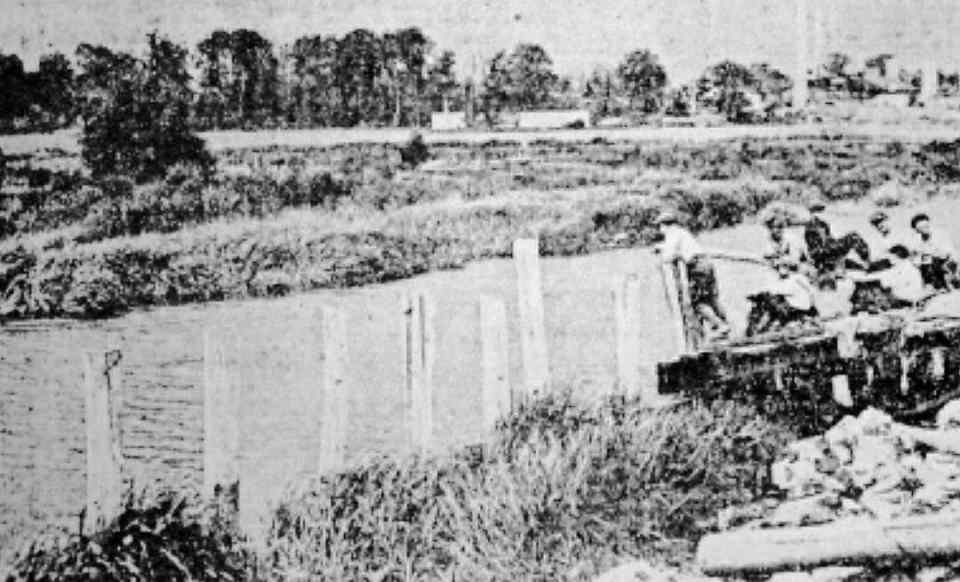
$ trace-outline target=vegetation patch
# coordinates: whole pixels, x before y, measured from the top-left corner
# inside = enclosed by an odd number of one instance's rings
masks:
[[[217,579],[316,580],[503,579],[584,580],[630,556],[689,569],[697,539],[717,527],[713,518],[721,508],[753,501],[768,487],[767,466],[791,434],[734,405],[688,405],[654,411],[635,400],[614,399],[588,405],[565,392],[530,402],[499,424],[494,440],[482,450],[461,450],[436,456],[374,461],[335,475],[324,475],[298,485],[275,510],[266,545],[247,554],[223,523],[196,515],[174,497],[132,505],[104,531],[58,544],[36,544],[20,557],[8,580],[210,580]]]

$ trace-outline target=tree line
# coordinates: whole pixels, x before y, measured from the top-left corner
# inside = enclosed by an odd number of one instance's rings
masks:
[[[632,51],[615,67],[578,80],[556,74],[549,54],[539,45],[522,43],[509,51],[501,51],[485,63],[477,81],[457,79],[455,53],[441,49],[416,26],[378,34],[361,28],[342,35],[307,35],[279,49],[253,29],[216,30],[190,50],[152,32],[148,37],[146,55],[137,55],[98,45],[82,44],[76,49],[74,64],[62,53],[42,57],[38,71],[28,73],[16,54],[0,54],[0,132],[48,130],[84,121],[106,100],[119,107],[156,107],[157,96],[148,94],[157,83],[178,88],[164,97],[177,99],[187,125],[194,130],[293,127],[418,126],[429,124],[430,112],[470,108],[493,123],[501,112],[548,108],[592,107],[601,115],[642,114],[659,111],[679,96],[667,94],[667,74],[658,56],[645,49]],[[150,74],[162,77],[148,82]]]
[[[176,121],[194,130],[292,127],[427,126],[432,111],[471,109],[491,123],[503,112],[547,108],[591,108],[598,116],[640,116],[662,112],[685,114],[693,104],[737,120],[746,113],[788,103],[792,80],[766,63],[747,66],[728,60],[709,66],[695,83],[669,89],[667,73],[657,54],[645,49],[632,50],[614,67],[599,69],[578,80],[556,74],[549,54],[540,45],[523,43],[508,51],[500,51],[485,63],[478,80],[457,78],[455,53],[441,49],[416,26],[378,34],[361,28],[342,35],[312,35],[278,48],[253,29],[216,30],[191,49],[150,33],[145,56],[82,43],[76,50],[75,66],[63,53],[43,56],[36,71],[26,71],[16,54],[0,54],[0,132],[43,131],[87,121],[107,100],[120,109],[159,108],[158,94],[151,94],[158,84],[171,90],[161,95],[176,102],[163,107],[178,110]],[[868,84],[862,72],[850,71],[850,58],[835,52],[811,80],[811,87],[836,88],[838,78],[849,95],[860,96],[881,90]],[[866,69],[883,69],[891,55],[880,55],[866,62]],[[941,76],[941,83],[957,85],[955,76]],[[906,72],[901,72],[913,86],[919,83]]]

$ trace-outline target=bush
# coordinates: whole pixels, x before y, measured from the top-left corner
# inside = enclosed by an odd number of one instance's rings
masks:
[[[314,580],[362,579],[374,575],[394,579],[529,580],[589,579],[620,556],[647,557],[659,562],[689,563],[697,539],[712,528],[717,510],[755,499],[768,486],[766,466],[791,435],[745,410],[731,405],[652,411],[633,400],[614,399],[599,405],[583,405],[564,392],[526,404],[500,424],[495,440],[480,457],[464,451],[438,458],[375,462],[302,486],[277,509],[269,542],[269,575],[278,581],[295,574]]]
[[[80,318],[100,318],[114,316],[127,310],[127,296],[118,276],[109,269],[97,264],[84,264],[73,270],[69,287],[63,297],[62,308],[65,315]]]
[[[7,582],[34,581],[78,582],[100,580],[152,581],[157,580],[184,581],[246,581],[248,557],[240,547],[236,535],[215,519],[210,526],[203,526],[201,516],[192,511],[186,498],[168,492],[155,498],[129,496],[120,515],[102,531],[89,535],[75,535],[66,540],[36,541],[18,560],[6,578]]]
[[[410,140],[399,149],[403,167],[409,169],[413,169],[430,159],[430,154],[429,149],[421,134],[417,133],[412,136]]]

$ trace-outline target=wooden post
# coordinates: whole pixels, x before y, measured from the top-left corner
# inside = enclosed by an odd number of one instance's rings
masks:
[[[649,386],[641,386],[640,375],[640,328],[641,324],[639,309],[642,299],[639,280],[631,277],[625,277],[618,280],[613,290],[615,317],[617,369],[617,386],[619,391],[628,396],[643,391],[644,400],[651,396]],[[657,386],[653,384],[654,396]]]
[[[405,397],[407,424],[409,428],[410,443],[414,449],[422,453],[428,451],[431,445],[433,428],[432,399],[433,391],[432,378],[434,342],[433,321],[433,305],[424,294],[404,295],[403,308],[405,316],[405,368]]]
[[[832,396],[835,402],[847,408],[853,407],[854,403],[849,386],[849,379],[847,375],[843,374],[838,374],[831,377]]]
[[[493,431],[497,421],[509,413],[512,405],[509,378],[508,355],[509,351],[507,331],[506,310],[504,303],[500,300],[486,297],[479,305],[480,316],[481,336],[483,424],[485,431]]]
[[[942,347],[935,347],[931,349],[930,372],[931,376],[936,380],[939,381],[944,378],[946,371],[945,358],[946,352],[946,348]]]
[[[664,289],[668,310],[673,316],[675,329],[674,334],[675,335],[676,347],[678,354],[684,354],[688,353],[687,327],[685,323],[685,318],[684,311],[681,300],[681,291],[678,285],[677,277],[671,263],[662,261],[660,264],[661,279]]]
[[[124,492],[121,440],[119,420],[120,375],[117,367],[122,356],[118,350],[105,352],[88,352],[83,354],[85,397],[86,454],[86,504],[84,524],[85,533],[92,533],[107,525],[118,513],[122,505]]]
[[[230,510],[238,509],[239,467],[239,407],[227,367],[222,331],[207,327],[204,331],[203,379],[204,383],[203,401],[203,493],[209,498],[224,504]]]
[[[346,424],[348,416],[348,386],[346,382],[346,373],[348,358],[346,335],[346,319],[342,312],[330,307],[322,307],[323,350],[323,388],[324,392],[322,416],[321,435],[320,467],[322,472],[334,472],[342,468],[345,461],[345,446]]]
[[[513,243],[513,255],[518,277],[519,310],[521,331],[521,348],[525,381],[525,397],[531,397],[546,391],[549,381],[548,351],[547,351],[538,244],[537,239],[519,239]]]

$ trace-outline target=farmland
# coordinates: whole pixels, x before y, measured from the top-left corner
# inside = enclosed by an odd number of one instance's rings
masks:
[[[722,139],[708,143],[635,142],[592,135],[588,140],[457,141],[428,137],[431,160],[405,168],[399,151],[408,134],[393,144],[219,150],[218,176],[174,175],[161,184],[136,185],[81,183],[90,198],[64,196],[7,214],[15,232],[2,243],[6,318],[0,367],[5,392],[0,427],[3,473],[0,541],[33,530],[42,523],[69,523],[82,498],[77,477],[82,470],[81,396],[77,393],[78,346],[103,346],[110,334],[119,334],[125,349],[125,451],[138,481],[194,490],[198,484],[200,435],[200,331],[212,322],[236,331],[230,363],[246,380],[244,408],[261,412],[246,419],[247,466],[257,466],[252,483],[266,501],[305,470],[301,463],[311,449],[309,380],[300,376],[291,354],[302,353],[316,307],[332,303],[348,313],[352,378],[349,456],[356,463],[377,453],[399,453],[399,293],[424,288],[437,297],[441,351],[437,373],[438,438],[451,448],[473,441],[476,416],[476,302],[485,295],[506,299],[511,321],[517,309],[512,265],[504,260],[517,236],[536,236],[541,240],[551,368],[555,381],[585,394],[603,391],[613,380],[611,282],[634,271],[653,281],[655,264],[644,246],[653,239],[651,219],[661,207],[673,207],[712,244],[744,250],[753,249],[764,234],[749,218],[769,202],[827,198],[843,225],[861,227],[872,188],[893,179],[909,184],[914,200],[939,217],[955,212],[956,148],[954,143],[929,144],[854,136]],[[745,318],[744,293],[766,275],[747,266],[721,265],[721,291],[736,322]],[[666,356],[662,291],[653,288],[642,317],[651,326],[642,346],[648,364]],[[130,187],[130,197],[117,201],[101,192]],[[510,328],[510,354],[519,352],[519,332]],[[519,357],[511,357],[511,379],[521,378]],[[901,222],[910,210],[893,211]],[[66,315],[94,321],[65,321]],[[123,203],[116,215],[104,212]]]

